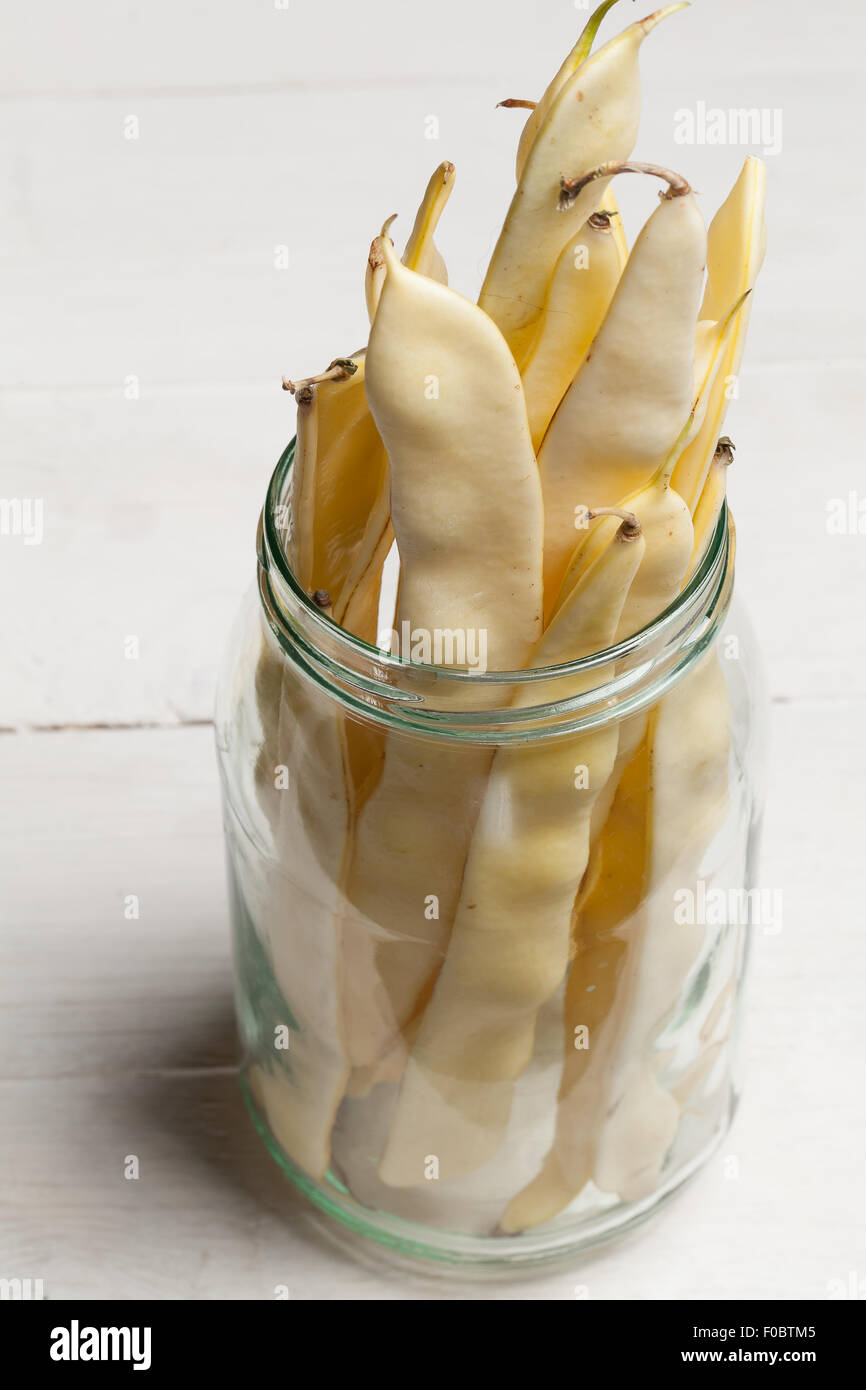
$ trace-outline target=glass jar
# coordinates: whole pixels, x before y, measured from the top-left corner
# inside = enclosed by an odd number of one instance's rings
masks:
[[[604,1241],[650,1214],[703,1164],[728,1127],[738,1097],[737,1040],[759,822],[764,702],[754,641],[743,615],[732,610],[733,525],[724,509],[704,556],[677,601],[643,632],[596,656],[548,670],[480,673],[416,664],[374,649],[338,627],[298,588],[283,547],[292,445],[274,472],[258,531],[258,580],[234,631],[218,695],[217,738],[224,804],[244,1093],[255,1124],[286,1175],[332,1218],[404,1254],[471,1265],[534,1264]]]

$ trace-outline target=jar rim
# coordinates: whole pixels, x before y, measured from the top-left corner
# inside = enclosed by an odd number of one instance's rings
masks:
[[[640,631],[605,649],[557,666],[478,672],[422,663],[385,651],[346,631],[326,615],[300,585],[290,566],[277,517],[284,503],[296,442],[293,437],[281,455],[271,477],[257,531],[259,596],[269,627],[280,648],[316,683],[325,685],[346,706],[374,718],[382,716],[381,705],[401,707],[399,721],[404,724],[409,706],[417,718],[407,720],[418,730],[473,738],[472,728],[478,741],[504,742],[504,736],[489,740],[476,732],[481,726],[519,724],[585,711],[576,726],[568,723],[567,731],[584,730],[609,721],[612,700],[615,719],[653,704],[709,646],[726,614],[730,601],[733,577],[732,521],[725,501],[714,530],[694,572],[672,603]],[[619,671],[588,691],[531,707],[469,708],[435,706],[421,688],[422,684],[453,692],[570,682],[600,668]],[[398,682],[407,680],[417,688],[401,689]],[[652,667],[657,677],[646,684]],[[633,663],[647,653],[643,666]],[[673,654],[670,646],[682,639]]]

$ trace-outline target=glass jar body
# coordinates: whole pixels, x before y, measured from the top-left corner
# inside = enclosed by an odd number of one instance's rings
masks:
[[[419,676],[408,709],[435,707],[427,724],[380,698],[388,683],[372,658],[357,699],[310,661],[310,645],[283,639],[253,594],[238,621],[221,684],[217,716],[245,1097],[261,1133],[289,1178],[338,1221],[404,1253],[466,1264],[533,1264],[604,1241],[647,1215],[701,1166],[728,1126],[739,1092],[737,1042],[761,801],[762,697],[758,655],[745,618],[728,595],[710,635],[675,678],[643,685],[641,701],[625,699],[605,665],[592,704],[565,727],[557,715],[508,726],[500,706],[533,704],[513,681],[494,699],[499,714],[449,716],[450,698],[437,698],[435,673]]]

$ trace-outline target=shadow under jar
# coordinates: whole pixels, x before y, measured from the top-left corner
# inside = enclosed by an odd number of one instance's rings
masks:
[[[737,1033],[747,948],[746,895],[752,886],[759,828],[764,699],[755,644],[743,614],[731,608],[734,527],[724,509],[704,557],[674,605],[636,636],[582,661],[543,670],[478,673],[417,664],[378,651],[334,625],[299,588],[287,563],[279,521],[287,515],[291,445],[274,472],[260,524],[258,582],[235,627],[218,694],[217,739],[223,791],[244,1092],[257,1127],[287,1176],[335,1220],[404,1254],[465,1265],[530,1265],[581,1251],[644,1219],[701,1166],[728,1127],[738,1095]]]

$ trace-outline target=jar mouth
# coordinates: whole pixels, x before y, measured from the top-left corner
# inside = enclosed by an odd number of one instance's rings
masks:
[[[270,632],[287,657],[319,685],[324,685],[346,706],[375,719],[399,712],[399,721],[435,734],[508,725],[550,722],[571,731],[570,715],[576,715],[583,729],[610,721],[612,703],[616,719],[654,702],[711,645],[726,615],[732,591],[734,550],[731,521],[726,502],[698,566],[676,599],[641,631],[605,649],[558,666],[513,670],[475,671],[422,663],[385,651],[346,631],[324,614],[298,582],[289,563],[278,518],[286,503],[296,441],[292,439],[282,454],[271,477],[257,532],[259,595]],[[539,691],[539,705],[516,708],[510,704],[514,689],[551,684],[563,692],[561,699],[547,700]],[[600,683],[575,695],[566,691],[597,670]],[[495,705],[497,689],[507,694],[504,705]]]

